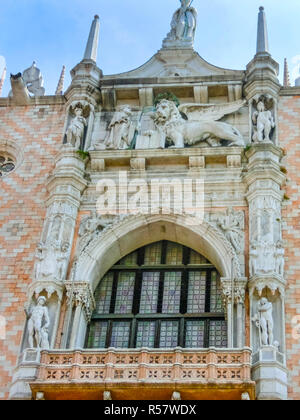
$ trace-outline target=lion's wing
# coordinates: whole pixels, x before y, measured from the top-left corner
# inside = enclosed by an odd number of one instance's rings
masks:
[[[232,114],[232,113],[236,112],[244,106],[246,102],[245,100],[241,100],[233,102],[218,105],[208,104],[184,104],[179,106],[179,111],[187,115],[188,119],[191,121],[218,121],[226,115]]]

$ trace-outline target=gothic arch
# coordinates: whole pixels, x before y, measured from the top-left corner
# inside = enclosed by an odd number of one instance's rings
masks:
[[[74,275],[77,282],[81,281],[89,282],[92,290],[94,291],[100,280],[113,265],[122,258],[139,248],[152,243],[163,240],[167,240],[179,243],[193,249],[208,259],[218,270],[222,278],[231,278],[232,257],[234,260],[235,266],[239,271],[239,265],[236,254],[228,241],[221,232],[209,223],[204,221],[202,224],[193,224],[195,218],[185,215],[156,215],[152,216],[140,215],[135,215],[120,220],[104,231],[89,243],[89,244],[78,258]]]

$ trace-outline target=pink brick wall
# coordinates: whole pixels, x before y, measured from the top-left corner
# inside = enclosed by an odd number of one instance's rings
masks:
[[[286,252],[286,261],[285,274],[287,283],[286,302],[286,329],[289,381],[289,398],[296,400],[300,400],[300,339],[296,339],[292,337],[292,321],[295,316],[300,314],[300,96],[282,97],[279,104],[279,130],[280,146],[285,149],[287,155],[283,161],[288,171],[288,180],[286,188],[286,195],[291,199],[285,202],[283,213],[284,229],[283,235],[287,247]]]
[[[0,340],[0,399],[7,399],[13,370],[15,368],[25,321],[24,309],[27,287],[32,281],[33,264],[36,245],[39,241],[45,215],[45,201],[47,196],[46,183],[48,177],[54,166],[54,158],[57,153],[61,143],[64,124],[64,106],[60,105],[0,108],[0,153],[1,151],[1,141],[8,140],[16,142],[23,152],[23,161],[16,171],[0,180],[1,191],[0,196],[0,316],[6,317],[7,327],[7,340]]]

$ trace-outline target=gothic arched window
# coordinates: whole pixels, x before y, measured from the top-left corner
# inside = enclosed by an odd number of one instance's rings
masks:
[[[172,242],[162,241],[142,248],[119,261],[106,275],[99,284],[95,292],[96,308],[88,331],[87,342],[87,348],[139,348],[143,347],[154,348],[174,348],[178,346],[188,348],[227,347],[227,325],[225,319],[219,275],[216,269],[202,256],[193,250]]]

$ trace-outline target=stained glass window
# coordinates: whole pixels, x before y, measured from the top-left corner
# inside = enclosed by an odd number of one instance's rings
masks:
[[[95,294],[96,308],[96,312],[99,314],[109,314],[110,310],[113,281],[114,274],[110,271],[104,278],[97,289]]]
[[[128,314],[132,312],[133,298],[134,294],[135,278],[135,273],[131,272],[130,273],[126,272],[121,272],[119,275],[117,291],[116,297],[115,308],[115,313],[120,314]]]
[[[190,348],[227,347],[227,325],[225,320],[221,286],[217,270],[201,255],[178,244],[162,241],[145,247],[132,253],[124,258],[107,273],[99,284],[95,292],[96,308],[92,318],[86,343],[89,348],[104,348],[108,347],[123,348],[139,348],[143,347],[154,348],[173,348],[178,346]]]
[[[172,243],[168,243],[167,250],[166,264],[169,265],[178,265],[183,263],[183,247],[180,245]]]
[[[145,347],[154,348],[155,346],[155,342],[156,322],[154,321],[145,322],[147,321],[143,322],[138,322],[137,333],[136,342],[136,346],[137,348],[141,347]]]
[[[92,322],[91,326],[90,331],[88,346],[90,348],[105,348],[106,346],[106,341],[108,326],[108,322]]]
[[[157,313],[158,303],[159,284],[160,280],[160,272],[144,272],[143,274],[142,287],[140,305],[140,314],[152,314]]]
[[[210,312],[215,313],[221,313],[223,312],[223,308],[222,293],[220,281],[219,281],[217,272],[216,271],[212,271],[211,276],[211,284],[210,305]]]
[[[186,326],[186,337],[185,346],[188,348],[203,348],[204,346],[205,323],[205,321],[199,320],[198,320],[196,321],[187,321]]]
[[[162,250],[161,252],[162,244],[161,242],[157,242],[159,243],[152,244],[146,247],[145,251],[144,264],[145,265],[159,265],[161,264]]]
[[[188,300],[187,313],[205,313],[206,295],[206,271],[192,271],[189,273],[188,294]]]
[[[162,313],[172,314],[179,313],[180,311],[181,284],[182,274],[181,272],[165,272],[164,286],[163,301]]]
[[[190,258],[190,264],[195,265],[205,264],[209,264],[209,263],[206,258],[196,252],[192,250],[191,249]]]
[[[130,323],[128,322],[113,322],[112,331],[111,336],[110,347],[121,348],[127,348],[129,347],[130,327]]]
[[[120,265],[128,266],[137,265],[138,252],[134,252],[125,257],[120,261]]]
[[[209,336],[209,347],[226,348],[227,346],[227,324],[225,320],[219,321],[212,320],[210,321]]]
[[[173,348],[178,346],[178,341],[179,325],[178,321],[163,321],[161,322],[160,335],[160,348]]]

